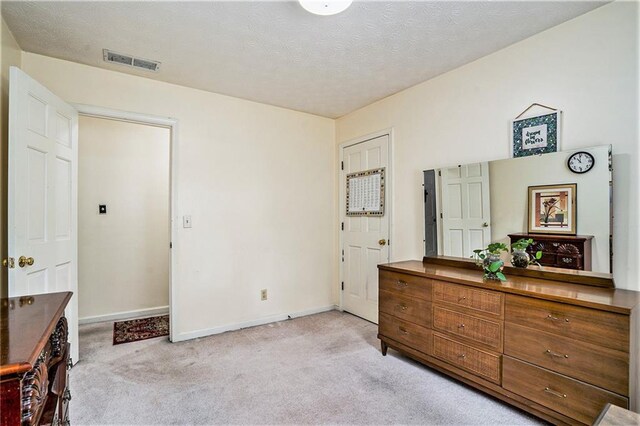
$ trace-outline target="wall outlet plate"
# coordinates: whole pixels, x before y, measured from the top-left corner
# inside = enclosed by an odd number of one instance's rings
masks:
[[[261,295],[261,300],[263,301],[267,300],[267,289],[262,289],[260,293]]]

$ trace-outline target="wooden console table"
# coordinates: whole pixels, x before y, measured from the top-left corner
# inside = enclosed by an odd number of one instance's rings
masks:
[[[542,258],[537,262],[544,266],[591,271],[592,269],[592,243],[593,236],[588,235],[574,236],[543,234],[532,234],[519,233],[515,234],[508,234],[511,244],[521,239],[533,239],[534,243],[527,248],[527,252],[534,257],[537,251],[542,252]]]
[[[638,354],[640,343],[640,292],[612,288],[614,283],[608,275],[575,271],[565,274],[556,269],[519,271],[507,269],[507,282],[483,280],[481,271],[471,262],[451,258],[438,257],[379,265],[379,336],[384,356],[389,347],[497,398],[556,424],[592,424],[607,403],[638,411]]]
[[[68,404],[70,397],[68,386],[69,345],[67,341],[68,331],[64,310],[72,295],[70,292],[55,293],[0,299],[0,361],[0,425],[69,425]]]

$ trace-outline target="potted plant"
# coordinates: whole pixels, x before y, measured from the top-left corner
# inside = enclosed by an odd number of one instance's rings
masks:
[[[531,264],[541,265],[537,262],[542,256],[542,251],[536,251],[534,258],[532,260],[530,254],[525,250],[533,243],[533,239],[524,239],[524,238],[514,242],[511,246],[512,250],[512,254],[511,261],[512,265],[519,268],[527,268]]]
[[[471,257],[476,260],[476,264],[482,267],[484,271],[483,277],[486,279],[506,281],[506,278],[502,271],[504,267],[504,262],[500,257],[500,252],[508,252],[507,246],[503,243],[491,243],[486,248],[473,250],[474,255]]]

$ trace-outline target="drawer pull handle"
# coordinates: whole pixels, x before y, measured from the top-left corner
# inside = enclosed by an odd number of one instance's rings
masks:
[[[564,358],[569,358],[569,355],[567,354],[562,354],[556,353],[552,351],[549,349],[548,348],[545,352],[545,353],[555,357]]]
[[[458,301],[458,302],[462,302],[462,301],[466,300],[466,296],[463,296],[459,298]]]
[[[459,357],[460,358],[464,359],[466,358],[466,354],[462,353],[464,354],[460,354]]]
[[[462,323],[463,324],[458,325],[458,328],[464,329],[465,327],[466,326]]]
[[[401,333],[407,335],[408,333],[406,329],[402,327],[400,327],[398,328]]]
[[[548,316],[546,318],[553,321],[558,321],[561,320],[557,317],[555,317],[550,314],[548,314]],[[569,321],[568,317],[567,319],[566,317],[564,321],[568,323]]]
[[[562,394],[553,390],[548,387],[545,387],[544,391],[558,397],[562,398],[566,398],[567,396],[566,394]]]
[[[569,264],[573,262],[573,259],[572,258],[568,258],[564,257],[566,258],[562,258],[562,260],[565,264]]]
[[[408,283],[402,280],[398,280],[397,284],[399,288],[400,287],[407,287]]]
[[[397,307],[403,311],[405,311],[409,308],[404,304],[398,304]]]

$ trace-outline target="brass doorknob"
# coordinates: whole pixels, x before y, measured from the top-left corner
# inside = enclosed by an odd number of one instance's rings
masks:
[[[385,243],[387,243],[385,239],[381,239],[378,241],[379,245],[383,246],[387,244]]]
[[[26,266],[31,266],[35,263],[33,258],[32,257],[28,257],[22,256],[18,259],[18,266],[22,268]]]

